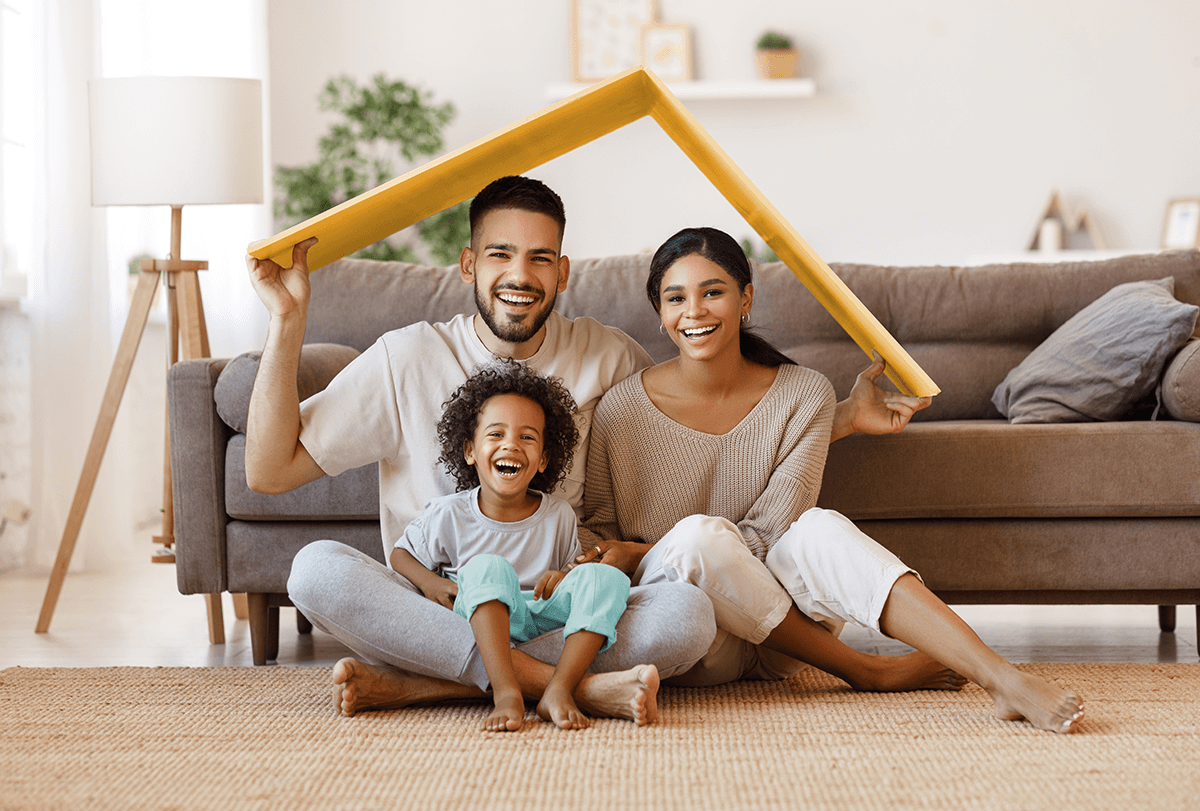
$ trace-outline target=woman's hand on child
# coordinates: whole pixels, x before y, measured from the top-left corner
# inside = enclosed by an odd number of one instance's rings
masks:
[[[650,546],[641,542],[602,541],[600,545],[593,546],[577,558],[570,568],[590,562],[598,562],[613,566],[626,574],[632,574],[637,568]]]
[[[567,571],[549,570],[542,575],[534,589],[534,599],[548,599],[553,593],[558,584],[567,576]]]

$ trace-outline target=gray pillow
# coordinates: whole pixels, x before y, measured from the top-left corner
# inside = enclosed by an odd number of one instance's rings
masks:
[[[1166,361],[1187,341],[1195,327],[1200,307],[1175,300],[1173,276],[1155,281],[1132,282],[1116,286],[1068,320],[1010,372],[993,394],[992,402],[1012,423],[1101,421],[1122,419],[1154,393]]]
[[[226,365],[218,378],[214,392],[215,407],[223,421],[238,433],[245,433],[250,399],[262,352],[254,351],[237,356]],[[326,387],[335,375],[360,354],[356,349],[344,345],[328,343],[303,344],[297,376],[298,393],[301,401]]]

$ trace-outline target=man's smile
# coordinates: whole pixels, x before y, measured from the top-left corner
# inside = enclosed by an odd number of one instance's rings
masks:
[[[508,288],[502,288],[494,292],[495,297],[508,306],[520,308],[529,306],[535,304],[540,298],[540,296],[531,291]]]

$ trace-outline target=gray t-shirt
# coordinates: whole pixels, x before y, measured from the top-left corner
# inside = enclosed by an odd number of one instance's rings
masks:
[[[499,522],[484,516],[478,505],[479,487],[470,490],[432,499],[419,516],[410,523],[394,547],[410,552],[421,564],[435,573],[455,579],[459,568],[478,554],[494,554],[505,558],[513,565],[523,589],[532,589],[547,570],[564,570],[581,553],[575,512],[568,502],[555,496],[534,492],[541,496],[541,502],[534,515],[517,522]]]

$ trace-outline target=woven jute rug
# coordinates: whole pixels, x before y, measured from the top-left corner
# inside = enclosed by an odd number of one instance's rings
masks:
[[[987,694],[973,685],[960,693],[856,694],[833,678],[811,670],[782,683],[746,682],[717,688],[661,690],[659,723],[643,728],[617,720],[599,720],[588,730],[564,732],[531,716],[523,731],[512,734],[478,732],[487,705],[481,702],[338,717],[333,710],[326,668],[68,669],[9,669],[0,671],[0,809],[361,809],[925,809],[1194,809],[1200,806],[1200,664],[1037,664],[1021,668],[1069,686],[1084,698],[1088,714],[1075,734],[1059,736],[993,718]]]

